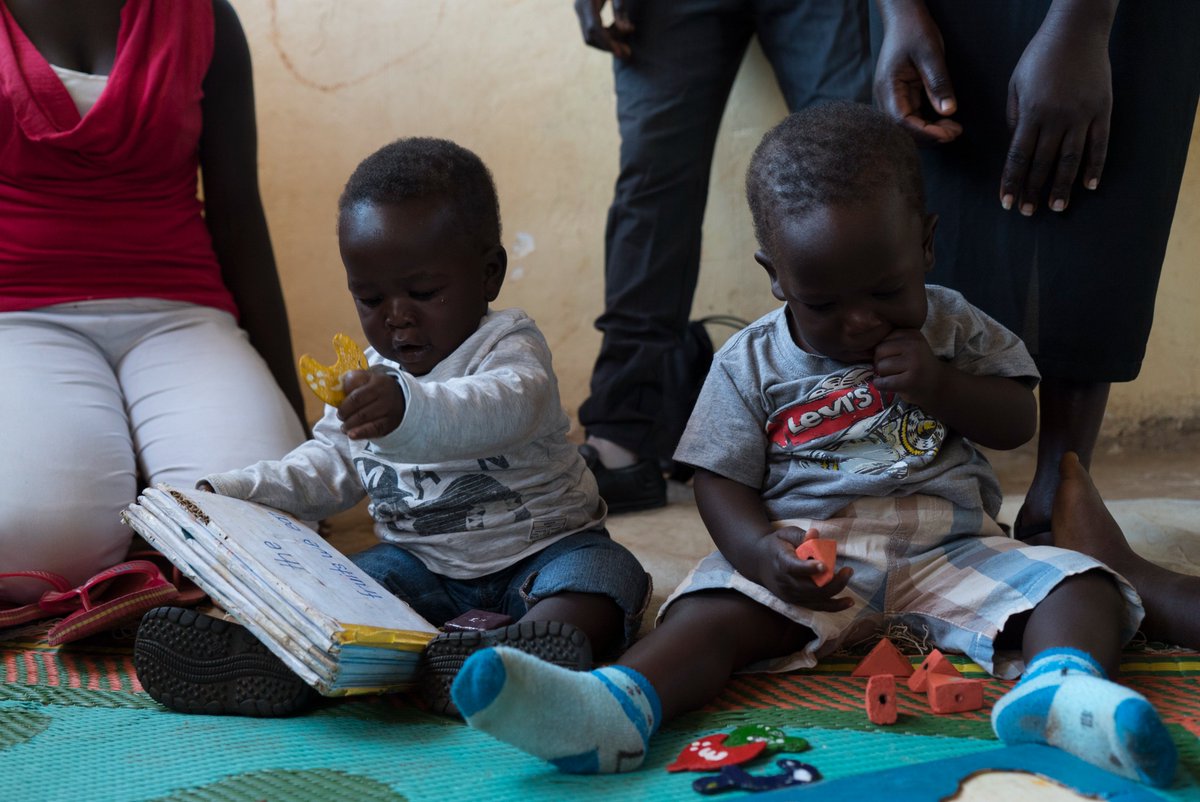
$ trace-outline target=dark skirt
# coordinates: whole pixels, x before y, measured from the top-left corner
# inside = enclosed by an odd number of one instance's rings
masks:
[[[929,281],[953,287],[1023,338],[1045,376],[1071,380],[1112,382],[1133,380],[1139,372],[1153,318],[1155,296],[1196,115],[1200,76],[1200,3],[1195,0],[1140,0],[1120,4],[1110,43],[1114,98],[1108,155],[1098,190],[1089,191],[1077,181],[1066,212],[1049,211],[1044,189],[1033,218],[1000,208],[999,181],[1009,140],[1005,116],[1008,81],[1024,49],[1044,16],[1049,0],[928,0],[927,4],[945,39],[948,65],[959,104],[963,133],[952,145],[921,149],[930,210],[938,214],[935,267]]]

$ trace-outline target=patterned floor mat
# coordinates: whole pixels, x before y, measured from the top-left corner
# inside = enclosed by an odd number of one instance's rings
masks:
[[[848,677],[854,660],[830,661],[817,671],[784,676],[739,676],[708,709],[678,719],[658,734],[641,772],[609,777],[571,777],[447,718],[425,713],[416,701],[404,695],[332,701],[301,717],[270,720],[179,715],[162,709],[143,692],[134,675],[129,644],[95,642],[54,649],[29,633],[0,644],[0,800],[187,800],[191,802],[374,800],[521,800],[701,800],[691,785],[697,773],[668,773],[664,768],[695,738],[753,723],[772,726],[808,740],[812,749],[798,756],[830,781],[880,769],[958,758],[997,749],[985,711],[1010,683],[987,681],[984,711],[946,716],[933,715],[917,694],[899,693],[899,722],[886,728],[869,724],[863,709],[864,680]],[[1200,655],[1130,653],[1123,662],[1125,680],[1157,704],[1179,745],[1183,766],[1177,785],[1159,799],[1200,799]],[[955,661],[965,676],[985,676],[971,663]],[[749,771],[769,774],[773,762],[765,758]]]

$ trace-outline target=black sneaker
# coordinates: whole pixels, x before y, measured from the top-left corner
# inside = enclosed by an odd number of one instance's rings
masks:
[[[600,496],[605,500],[609,513],[621,513],[658,508],[666,505],[666,481],[656,460],[644,459],[628,467],[613,469],[605,467],[600,460],[598,451],[592,445],[582,444],[578,450],[597,480]]]
[[[250,632],[238,624],[181,607],[159,607],[146,612],[138,628],[133,655],[136,674],[143,687],[151,697],[166,707],[184,713],[265,717],[287,716],[308,708],[317,694]]]
[[[451,698],[450,687],[466,659],[480,649],[495,646],[504,646],[520,650],[557,665],[576,670],[588,670],[593,667],[591,646],[586,634],[569,623],[552,621],[522,621],[497,629],[482,631],[459,631],[440,634],[428,644],[423,654],[421,681],[422,694],[434,712],[455,715],[460,715]]]

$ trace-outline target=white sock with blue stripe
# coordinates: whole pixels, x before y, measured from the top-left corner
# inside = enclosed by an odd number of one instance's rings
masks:
[[[1107,679],[1104,670],[1091,656],[1079,650],[1063,648],[1043,650],[1029,664],[1020,682],[996,703],[992,713],[993,730],[1006,744],[1029,743],[1049,744],[1097,766],[1129,778],[1162,787],[1172,784],[1177,762],[1176,748],[1158,713],[1141,694]]]
[[[635,770],[642,764],[650,738],[662,716],[657,693],[642,675],[627,667],[614,665],[586,672],[568,670],[507,646],[478,650],[467,659],[450,688],[453,701],[469,725],[547,761],[567,773],[611,773]]]

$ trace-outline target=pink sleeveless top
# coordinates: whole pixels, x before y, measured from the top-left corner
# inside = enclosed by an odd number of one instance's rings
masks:
[[[106,86],[93,108],[82,118],[62,82],[17,25],[6,7],[0,3],[0,311],[24,310],[66,302],[107,298],[146,297],[184,301],[237,313],[233,300],[222,280],[197,193],[202,86],[213,52],[212,0],[127,0],[122,12],[115,61]]]

